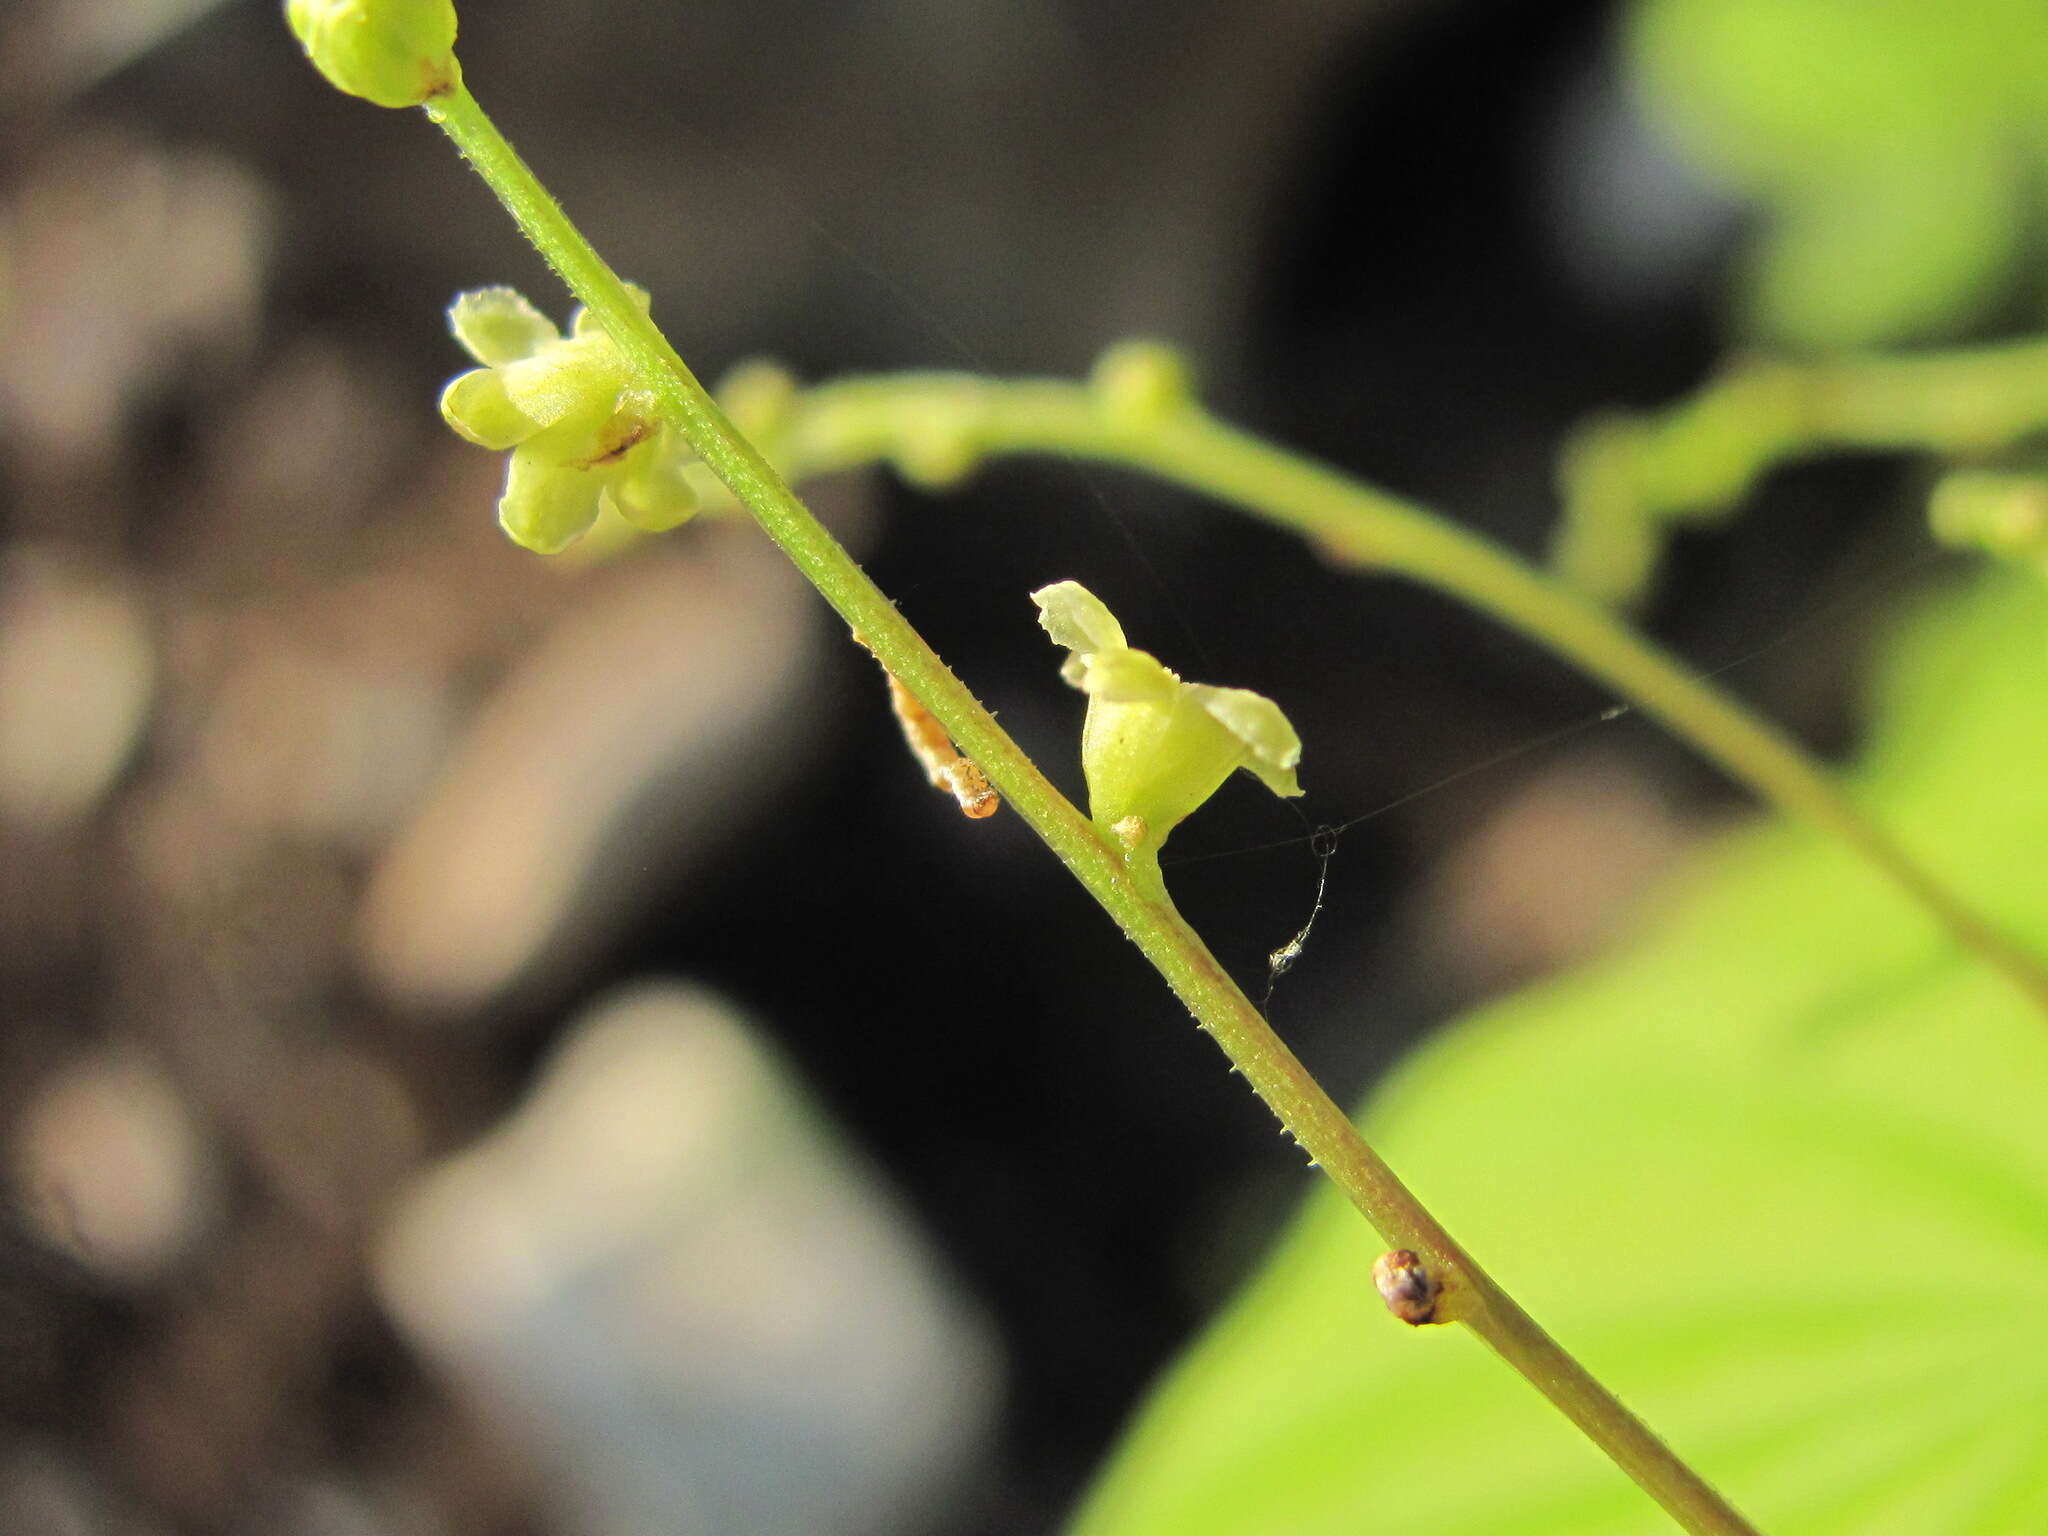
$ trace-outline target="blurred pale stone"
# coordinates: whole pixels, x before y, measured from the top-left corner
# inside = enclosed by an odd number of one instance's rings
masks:
[[[1543,201],[1539,229],[1558,270],[1578,297],[1603,312],[1622,315],[1652,313],[1679,305],[1722,260],[1741,222],[1742,203],[1703,177],[1646,115],[1622,78],[1618,60],[1609,60],[1567,82],[1551,99],[1534,157]]]
[[[8,1536],[156,1536],[161,1527],[115,1513],[112,1500],[92,1472],[58,1448],[29,1442],[10,1447],[0,1459],[0,1529]]]
[[[356,656],[318,651],[280,627],[274,635],[256,637],[228,666],[194,742],[197,772],[225,809],[254,827],[363,848],[384,834],[428,779],[452,729],[448,699],[436,679],[418,670],[367,665]]]
[[[706,525],[672,537],[689,541],[680,555],[651,549],[616,571],[600,573],[591,599],[541,640],[485,705],[435,787],[373,872],[360,927],[364,968],[374,984],[405,1006],[450,1012],[472,1009],[519,981],[588,953],[652,891],[674,882],[678,868],[734,833],[794,776],[822,720],[813,678],[823,637],[814,601],[784,560],[751,527]]]
[[[0,565],[0,814],[27,822],[56,825],[72,821],[94,806],[127,760],[146,716],[157,667],[145,620],[130,597],[117,586],[68,570],[54,554],[18,551]]]
[[[1588,957],[1619,936],[1632,913],[1683,851],[1689,835],[1658,791],[1637,769],[1617,758],[1598,756],[1571,761],[1520,786],[1445,859],[1423,895],[1419,928],[1438,951],[1438,963],[1457,971],[1466,985],[1491,989],[1547,973]]]
[[[30,1229],[44,1242],[111,1280],[138,1285],[158,1276],[187,1251],[210,1217],[218,1180],[212,1150],[172,1085],[156,1068],[137,1056],[112,1049],[73,1062],[39,1087],[14,1131],[10,1162],[15,1201]]]
[[[995,1396],[992,1350],[971,1309],[945,1283],[899,1208],[838,1142],[752,1031],[713,998],[679,985],[646,985],[613,998],[576,1023],[527,1104],[492,1138],[431,1174],[400,1207],[380,1249],[379,1287],[398,1324],[555,1470],[562,1530],[593,1536],[878,1536],[914,1530],[980,1446]]]
[[[424,1140],[419,1108],[402,1078],[374,1055],[343,1046],[274,1048],[253,1094],[245,1087],[235,1113],[249,1163],[275,1197],[288,1205],[306,1229],[332,1236],[355,1230],[376,1213],[419,1161]]]
[[[337,1481],[325,1480],[303,1482],[284,1492],[276,1501],[276,1508],[266,1527],[271,1536],[430,1536],[438,1528],[409,1513],[390,1508],[364,1490]]]
[[[14,0],[0,23],[0,101],[46,113],[148,51],[226,0]]]
[[[107,454],[120,440],[129,406],[156,389],[175,366],[198,358],[236,356],[255,333],[271,236],[268,195],[246,170],[225,158],[198,151],[163,151],[102,131],[58,140],[26,165],[10,207],[0,210],[10,291],[0,321],[0,423],[37,457],[77,458]]]
[[[243,378],[237,398],[207,415],[200,447],[206,486],[190,512],[193,539],[209,541],[205,563],[256,591],[274,590],[312,571],[327,579],[343,576],[373,548],[365,524],[380,518],[402,520],[389,506],[394,492],[411,493],[424,477],[410,457],[427,431],[419,401],[405,397],[373,358],[354,354],[320,338],[302,339],[257,373]],[[407,534],[418,537],[417,519],[403,525]]]

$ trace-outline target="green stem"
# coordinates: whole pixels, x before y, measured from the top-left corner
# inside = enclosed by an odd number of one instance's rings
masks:
[[[2048,966],[1980,916],[1860,809],[1790,737],[1563,583],[1553,581],[1486,540],[1423,509],[1230,427],[1188,404],[1148,414],[1118,414],[1086,387],[1057,381],[996,382],[963,375],[939,374],[843,380],[805,392],[794,405],[784,432],[784,459],[795,476],[908,453],[965,466],[978,454],[1033,452],[1095,459],[1134,467],[1235,505],[1302,534],[1338,560],[1405,576],[1448,593],[1566,658],[1664,725],[1770,804],[1843,840],[1961,944],[2003,974],[2048,1014]],[[952,452],[931,452],[951,438]]]
[[[1442,1277],[1456,1313],[1566,1414],[1690,1532],[1734,1536],[1754,1529],[1532,1321],[1458,1246],[1358,1133],[1175,911],[1153,871],[1136,870],[1046,779],[730,422],[470,96],[460,85],[427,109],[501,200],[546,259],[612,335],[639,378],[717,476],[892,672],[921,700],[1148,958],[1302,1147],[1393,1246],[1412,1248]]]

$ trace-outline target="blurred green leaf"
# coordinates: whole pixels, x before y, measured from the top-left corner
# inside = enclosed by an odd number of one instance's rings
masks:
[[[2048,6],[2023,0],[1638,0],[1629,33],[1629,54],[1646,106],[1702,171],[1759,202],[1764,216],[1747,266],[1746,321],[1759,340],[1809,347],[1856,346],[1943,335],[1973,317],[2009,283],[2048,153]]]
[[[2048,1025],[2003,980],[1961,956],[1852,859],[1799,828],[1760,824],[1713,846],[1630,951],[1479,1013],[1425,1047],[1375,1096],[1367,1131],[1420,1193],[1531,1311],[1774,1536],[1790,1533],[2010,1533],[2048,1528]],[[1463,1329],[1407,1329],[1387,1318],[1367,1277],[1377,1244],[1357,1216],[1327,1189],[1316,1194],[1277,1256],[1157,1393],[1078,1521],[1077,1536],[1353,1536],[1364,1530],[1516,1536],[1596,1536],[1672,1529],[1655,1507]],[[1880,815],[2003,921],[2048,949],[2048,592],[2005,577],[1933,603],[1905,628],[1881,671],[1859,788]]]
[[[1845,175],[1786,204],[1752,249],[1746,271],[1748,328],[1756,334],[1815,350],[1849,349],[1871,342],[1948,334],[2007,280],[2018,252],[2018,180],[2009,157],[1984,152],[1962,154],[1951,163],[1928,159],[1885,164],[1876,174]]]

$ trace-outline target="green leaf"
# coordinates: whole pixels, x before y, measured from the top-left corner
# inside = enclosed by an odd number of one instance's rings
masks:
[[[1751,330],[1762,340],[1810,347],[1864,345],[1944,334],[1974,318],[2011,278],[2048,142],[2039,129],[2048,98],[2048,9],[2031,0],[1638,0],[1629,13],[1629,59],[1645,107],[1701,172],[1757,201],[1765,215],[1743,300]]]
[[[1782,203],[1778,217],[1759,234],[1745,275],[1748,332],[1807,350],[1848,349],[1876,341],[1946,335],[1975,318],[2012,270],[2021,240],[2019,158],[1988,143],[1951,156],[1884,160],[1870,176],[1844,175]]]
[[[1773,1536],[1801,1533],[2004,1536],[2048,1523],[2048,1025],[2005,981],[1955,950],[1856,861],[1802,829],[1759,824],[1712,846],[1629,951],[1478,1013],[1424,1047],[1374,1096],[1366,1131],[1445,1221],[1544,1324]],[[1368,1277],[1378,1242],[1333,1192],[1318,1189],[1276,1257],[1162,1386],[1081,1514],[1075,1536],[1347,1536],[1391,1529],[1447,1536],[1603,1536],[1674,1529],[1648,1500],[1462,1328],[1407,1328],[1387,1317]],[[1941,600],[1907,626],[1881,671],[1859,789],[1876,813],[2016,932],[2048,951],[2048,592],[2009,576]]]

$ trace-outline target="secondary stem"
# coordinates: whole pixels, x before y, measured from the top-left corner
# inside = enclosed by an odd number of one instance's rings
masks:
[[[1119,462],[1220,499],[1303,534],[1341,562],[1403,575],[1447,593],[1533,639],[1604,682],[1771,804],[1840,838],[1964,946],[1998,970],[2048,1014],[2048,965],[1986,921],[1859,808],[1789,736],[1568,586],[1545,576],[1490,542],[1412,504],[1230,427],[1190,405],[1134,423],[1123,422],[1082,385],[1040,380],[1005,382],[948,374],[835,381],[804,393],[791,415],[785,457],[795,475],[897,454],[910,442],[954,433],[967,450],[958,455],[1035,452]]]
[[[1806,455],[1839,450],[1915,450],[1953,457],[1981,455],[2037,433],[2048,420],[2048,341],[2037,338],[1972,348],[1907,355],[1852,354],[1809,360],[1742,358],[1686,398],[1647,413],[1606,413],[1587,422],[1569,440],[1559,463],[1564,512],[1555,535],[1553,563],[1572,585],[1618,603],[1639,599],[1672,525],[1725,517],[1772,466]]]
[[[1858,807],[1785,732],[1678,662],[1606,611],[1475,534],[1204,417],[1193,414],[1183,426],[1154,440],[1145,462],[1158,474],[1177,463],[1189,466],[1180,478],[1238,502],[1257,497],[1265,514],[1296,526],[1342,558],[1403,575],[1448,592],[1517,631],[1534,638],[1617,691],[1776,807],[1842,839],[1965,946],[2007,976],[2042,1011],[2048,1014],[2048,966],[1981,917]]]
[[[923,702],[1154,965],[1308,1154],[1392,1245],[1415,1249],[1460,1299],[1456,1314],[1549,1398],[1688,1530],[1706,1536],[1754,1536],[1753,1528],[1529,1318],[1457,1245],[1357,1132],[1174,910],[1153,870],[1136,870],[1045,778],[731,423],[470,96],[460,85],[427,108],[549,262],[611,334],[640,378],[711,469],[896,676]]]

